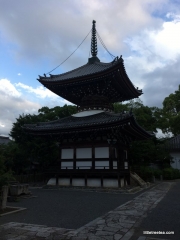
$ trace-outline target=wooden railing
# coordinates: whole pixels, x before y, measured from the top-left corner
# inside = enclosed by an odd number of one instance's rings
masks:
[[[107,173],[111,173],[115,174],[120,173],[128,173],[129,171],[129,169],[120,168],[119,170],[115,169],[107,169],[107,167],[102,168],[102,167],[98,169],[97,168],[95,169],[85,169],[85,167],[81,166],[81,168],[71,169],[66,168],[62,169],[58,169],[57,167],[53,168],[46,169],[44,172],[46,174],[50,173],[55,174],[74,174],[72,173],[77,174],[83,174],[81,173],[88,174],[93,174],[100,173],[98,174]]]

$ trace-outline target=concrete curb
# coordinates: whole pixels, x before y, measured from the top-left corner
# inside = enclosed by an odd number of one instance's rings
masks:
[[[135,187],[126,191],[129,193],[133,193],[138,191],[142,189],[140,188],[142,187],[139,186]]]
[[[26,208],[15,207],[7,206],[8,209],[8,207],[13,209],[15,209],[11,211],[6,213],[0,214],[0,217],[14,213],[28,209]]]

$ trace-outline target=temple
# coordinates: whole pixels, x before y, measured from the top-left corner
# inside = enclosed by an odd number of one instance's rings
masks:
[[[54,93],[78,106],[77,107],[77,113],[68,117],[54,121],[24,125],[24,131],[35,136],[54,139],[58,144],[60,154],[57,162],[57,166],[49,169],[48,173],[50,178],[49,184],[53,184],[53,180],[57,185],[64,185],[96,187],[121,187],[130,183],[130,168],[128,158],[128,151],[130,143],[135,140],[149,139],[152,135],[139,126],[132,112],[124,112],[116,114],[113,111],[113,103],[125,101],[139,97],[143,92],[135,87],[129,79],[125,70],[123,58],[118,56],[110,63],[102,63],[97,56],[98,51],[97,47],[96,30],[95,21],[93,21],[91,44],[91,52],[92,56],[85,65],[63,74],[46,76],[39,76],[39,82]]]

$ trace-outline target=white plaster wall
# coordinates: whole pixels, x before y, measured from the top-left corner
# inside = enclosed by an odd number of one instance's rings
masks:
[[[56,185],[56,179],[55,178],[51,178],[51,180],[50,178],[47,184],[48,185]]]
[[[98,114],[102,112],[104,112],[104,110],[86,110],[88,111],[84,111],[71,115],[74,117],[83,117],[93,115]]]
[[[61,162],[61,168],[64,169],[67,167],[67,169],[73,169],[73,162]]]
[[[90,187],[101,187],[101,179],[95,178],[93,179],[87,179],[87,186]]]
[[[117,161],[113,161],[113,169],[117,169]]]
[[[109,158],[109,147],[96,147],[95,150],[95,158]]]
[[[77,159],[88,158],[92,158],[92,148],[77,148],[76,151],[76,157]]]
[[[118,188],[118,180],[116,179],[104,179],[103,182],[103,186],[106,187],[114,188]]]
[[[180,171],[180,153],[178,152],[176,152],[172,153],[174,152],[170,153],[170,154],[173,158],[173,162],[175,163],[171,163],[171,167],[177,169],[179,169]]]
[[[85,186],[85,179],[81,178],[77,178],[79,179],[72,179],[72,186]]]
[[[73,155],[74,151],[73,150],[75,149],[62,149],[61,152],[61,159],[73,159]]]
[[[121,183],[121,187],[124,187],[124,179],[123,177],[120,181]]]
[[[109,169],[109,161],[95,161],[95,168],[98,169],[104,169],[105,166],[105,169]]]
[[[105,187],[118,188],[118,180],[116,179],[103,179],[103,186]],[[87,186],[90,187],[101,187],[101,179],[97,178],[92,178],[94,179],[87,179]],[[72,186],[85,186],[85,179],[81,178],[77,178],[79,179],[72,179]],[[70,179],[68,178],[59,178],[58,181],[58,185],[63,186],[70,186]],[[56,179],[54,178],[50,178],[47,184],[52,186],[56,185]],[[121,187],[124,187],[124,178],[120,179],[121,183]]]
[[[127,169],[128,169],[128,162],[124,162],[124,168]]]
[[[92,161],[77,161],[76,164],[76,168],[80,167],[78,168],[80,169],[90,169],[92,166]]]
[[[59,178],[58,181],[58,185],[63,186],[70,186],[70,179],[68,178]]]

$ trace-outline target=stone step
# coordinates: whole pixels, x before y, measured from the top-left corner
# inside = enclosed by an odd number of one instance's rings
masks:
[[[131,178],[135,180],[141,187],[147,187],[147,183],[134,172],[130,172],[130,174]]]

